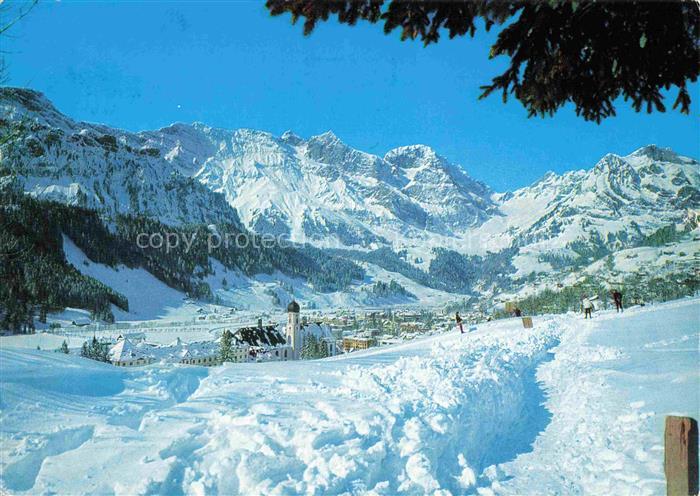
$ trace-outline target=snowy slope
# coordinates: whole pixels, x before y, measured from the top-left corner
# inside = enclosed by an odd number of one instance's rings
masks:
[[[479,255],[514,249],[510,278],[521,288],[529,289],[527,279],[549,273],[553,282],[567,281],[570,272],[589,266],[601,270],[603,257],[637,247],[644,237],[668,225],[696,223],[700,204],[700,162],[650,144],[626,156],[607,154],[592,169],[547,175],[534,184],[509,193],[495,193],[425,144],[398,147],[382,157],[351,148],[331,132],[303,139],[289,131],[280,136],[257,130],[213,128],[201,123],[175,124],[158,130],[132,133],[99,124],[77,122],[60,113],[42,94],[29,90],[0,88],[0,126],[20,125],[20,138],[0,147],[0,158],[14,175],[0,178],[0,184],[16,179],[27,194],[100,210],[107,219],[118,212],[153,217],[173,226],[185,223],[240,223],[254,232],[272,234],[319,247],[350,247],[369,250],[381,246],[408,252],[407,261],[427,271],[438,247]],[[270,291],[280,293],[279,286],[300,284],[298,280],[237,277],[237,288],[213,288],[224,301],[235,305],[236,297],[248,307],[270,302]],[[363,304],[355,286],[344,295],[314,294],[301,286],[297,291],[322,305]],[[410,291],[431,296],[420,301],[436,302],[435,294],[423,287]],[[490,288],[477,282],[472,289],[489,294],[505,288]],[[685,265],[679,249],[670,264]],[[154,305],[170,306],[169,300]]]
[[[674,302],[654,307],[627,311],[624,319],[613,313],[603,315],[563,336],[562,344],[553,350],[555,359],[539,368],[537,375],[547,394],[546,408],[552,413],[551,422],[536,440],[531,451],[489,473],[495,479],[490,488],[496,494],[516,495],[530,493],[534,487],[541,494],[644,495],[666,494],[663,467],[664,422],[666,414],[697,417],[700,413],[700,372],[698,368],[700,357],[700,305],[697,299]]]
[[[239,310],[258,312],[268,312],[285,308],[283,303],[295,299],[307,308],[324,309],[350,308],[360,306],[399,305],[416,302],[414,298],[405,297],[379,298],[373,297],[369,291],[376,281],[388,282],[394,280],[416,295],[423,304],[440,304],[452,296],[442,291],[426,288],[399,274],[390,272],[369,264],[362,264],[367,273],[366,280],[352,285],[343,292],[318,293],[304,279],[291,277],[278,272],[247,277],[239,271],[228,269],[215,259],[210,259],[213,272],[205,280],[213,292],[218,304],[208,304],[193,301],[183,293],[168,286],[142,268],[132,269],[121,265],[114,268],[91,261],[67,236],[63,235],[63,248],[67,261],[83,274],[101,282],[128,298],[129,304],[128,313],[113,305],[112,310],[117,321],[188,320],[196,318],[198,309],[206,308],[212,311],[228,312],[230,306]],[[50,321],[69,325],[72,320],[89,320],[89,312],[83,311],[78,315],[73,311],[50,316]],[[277,295],[279,302],[275,305],[272,295]]]
[[[500,197],[501,216],[495,216],[471,233],[480,242],[471,244],[471,251],[476,253],[501,249],[513,245],[520,247],[521,253],[555,253],[566,256],[577,256],[574,244],[579,243],[578,251],[593,250],[601,246],[613,250],[630,247],[642,237],[666,225],[682,222],[688,215],[688,209],[698,209],[700,205],[700,164],[696,160],[678,155],[671,150],[649,145],[623,157],[613,154],[606,155],[592,169],[568,172],[560,176],[550,172],[535,184]]]
[[[320,361],[229,365],[212,369],[155,365],[129,371],[54,353],[0,349],[2,448],[2,486],[11,493],[220,494],[370,493],[375,494],[519,494],[544,493],[587,494],[657,494],[663,490],[661,435],[664,414],[698,414],[698,316],[700,301],[696,299],[627,311],[624,316],[602,314],[583,326],[579,315],[539,317],[533,329],[524,330],[516,320],[492,322],[467,335],[450,334]]]
[[[176,310],[184,305],[185,294],[171,288],[142,268],[132,269],[122,265],[114,268],[91,261],[67,236],[63,235],[63,248],[67,261],[75,267],[78,271],[103,283],[127,297],[129,304],[129,312],[125,312],[113,305],[112,310],[117,320],[147,320],[171,317]]]
[[[16,177],[25,191],[35,197],[96,209],[109,216],[119,213],[155,217],[169,225],[177,225],[188,222],[238,222],[237,214],[220,194],[216,194],[190,178],[174,171],[158,149],[150,148],[146,139],[136,134],[98,124],[76,122],[60,113],[42,94],[29,90],[10,88],[0,88],[0,126],[6,126],[11,122],[20,128],[9,131],[20,136],[0,146],[0,160]]]
[[[60,113],[42,94],[29,90],[5,88],[0,90],[0,113],[6,122],[22,123],[26,132],[21,139],[3,147],[0,153],[31,195],[97,208],[105,212],[138,213],[156,217],[167,223],[198,222],[237,222],[237,214],[250,230],[286,236],[298,242],[311,241],[320,246],[345,246],[368,247],[383,245],[408,249],[413,256],[429,261],[431,247],[444,246],[466,253],[485,253],[516,245],[524,257],[545,253],[576,257],[583,251],[604,247],[615,250],[632,246],[644,235],[683,218],[687,210],[700,207],[700,168],[697,161],[650,144],[626,156],[607,154],[592,169],[568,172],[560,176],[551,172],[534,184],[511,193],[497,194],[425,145],[400,146],[381,157],[350,148],[331,132],[305,139],[289,131],[278,137],[264,131],[215,129],[201,123],[173,125],[159,130],[131,133],[101,125],[76,122]]]

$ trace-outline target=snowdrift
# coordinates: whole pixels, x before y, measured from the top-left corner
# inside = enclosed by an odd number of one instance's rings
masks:
[[[539,317],[533,329],[523,329],[517,319],[493,322],[465,335],[449,334],[319,361],[228,365],[216,368],[154,365],[137,369],[122,369],[52,352],[0,349],[2,450],[2,488],[10,493],[119,494],[507,494],[657,494],[663,491],[663,418],[667,413],[698,415],[698,299],[626,311],[624,316],[603,313],[584,323],[578,315]]]

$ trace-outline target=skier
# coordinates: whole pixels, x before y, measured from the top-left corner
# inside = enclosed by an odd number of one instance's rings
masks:
[[[591,301],[588,297],[584,297],[582,301],[582,306],[584,311],[585,319],[592,318],[593,303]]]
[[[616,310],[617,312],[621,312],[623,311],[622,298],[622,293],[617,290],[613,290],[612,292],[612,296],[615,304]]]
[[[460,332],[460,333],[464,333],[463,329],[462,320],[459,314],[459,312],[456,312],[455,318],[458,328],[459,326]]]
[[[514,311],[515,318],[516,317],[520,317],[522,316],[522,312],[517,306]]]

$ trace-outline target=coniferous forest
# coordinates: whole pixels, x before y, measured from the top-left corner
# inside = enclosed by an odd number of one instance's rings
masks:
[[[281,246],[264,246],[260,243],[251,243],[242,247],[230,244],[212,248],[210,255],[207,240],[209,229],[206,225],[191,225],[174,228],[149,218],[120,215],[109,223],[93,210],[35,199],[8,186],[0,189],[0,249],[3,254],[0,265],[0,325],[16,332],[32,331],[34,315],[43,321],[47,313],[59,311],[67,307],[89,309],[94,319],[113,322],[112,305],[128,312],[129,303],[125,297],[97,280],[82,274],[65,259],[62,234],[69,237],[92,261],[112,267],[123,265],[130,268],[143,268],[168,285],[194,298],[208,299],[213,295],[204,278],[213,273],[209,256],[218,260],[226,267],[250,275],[277,271],[307,280],[316,290],[326,292],[344,289],[353,281],[364,278],[364,270],[351,261],[343,260],[311,247]],[[139,233],[164,233],[175,232],[194,240],[188,250],[183,243],[169,250],[165,246],[140,248],[136,241]],[[217,226],[225,232],[236,234],[242,231],[233,225]]]

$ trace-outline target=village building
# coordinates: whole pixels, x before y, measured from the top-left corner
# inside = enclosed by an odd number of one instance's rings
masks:
[[[276,325],[263,326],[262,319],[258,320],[257,326],[242,327],[232,333],[231,347],[228,362],[240,363],[245,362],[278,361],[297,360],[302,358],[302,349],[312,335],[323,348],[324,352],[321,356],[333,356],[338,354],[339,347],[338,336],[333,333],[330,326],[319,322],[313,323],[300,319],[300,306],[294,301],[288,305],[288,319],[284,334]],[[118,340],[109,350],[109,360],[115,365],[124,367],[146,365],[154,362],[179,363],[184,365],[213,366],[221,364],[221,336],[217,340],[183,343],[179,337],[169,345],[158,345],[119,336]]]
[[[215,341],[204,341],[184,343],[178,338],[169,345],[157,345],[144,342],[134,343],[129,339],[120,336],[115,344],[110,348],[109,353],[110,362],[117,366],[132,366],[145,365],[156,362],[177,363],[188,365],[211,366],[220,365],[220,344]],[[234,347],[233,354],[235,361],[245,362],[248,357],[248,346],[238,344]]]
[[[128,339],[120,336],[116,344],[110,348],[108,355],[110,362],[116,366],[126,367],[147,365],[147,364],[151,363],[151,358],[140,350]]]
[[[399,325],[400,332],[405,333],[416,333],[421,331],[424,327],[423,325],[417,322],[401,322]]]
[[[351,352],[353,351],[367,349],[371,347],[376,346],[376,340],[370,337],[352,336],[343,338],[343,348],[345,352]]]
[[[392,336],[394,335],[385,334],[378,337],[377,340],[379,346],[384,346],[398,344],[402,343],[403,341],[400,337]]]
[[[300,305],[294,300],[287,306],[288,315],[287,324],[285,329],[286,335],[286,342],[291,346],[291,360],[298,360],[302,358],[302,350],[307,340],[312,336],[325,347],[327,356],[333,356],[338,354],[336,339],[330,327],[326,324],[320,322],[314,323],[310,323],[305,320],[301,323],[300,318]]]
[[[250,357],[250,347],[244,344],[238,344],[232,348],[232,352],[231,355],[233,363],[241,363],[249,361]]]
[[[419,320],[422,316],[420,312],[412,310],[406,310],[400,311],[395,313],[394,318],[396,321],[405,322],[413,322]]]
[[[219,365],[221,361],[218,353],[214,354],[209,354],[205,356],[193,354],[189,349],[184,349],[180,357],[179,363],[183,364],[194,365],[210,366]]]
[[[293,349],[288,343],[288,339],[273,325],[263,326],[262,319],[259,318],[257,327],[244,327],[237,330],[233,335],[233,341],[236,346],[247,346],[246,361],[284,361],[293,359]]]
[[[221,364],[219,342],[213,341],[202,341],[183,344],[179,337],[175,342],[166,347],[157,347],[155,352],[161,357],[161,360],[188,365],[213,366]]]

